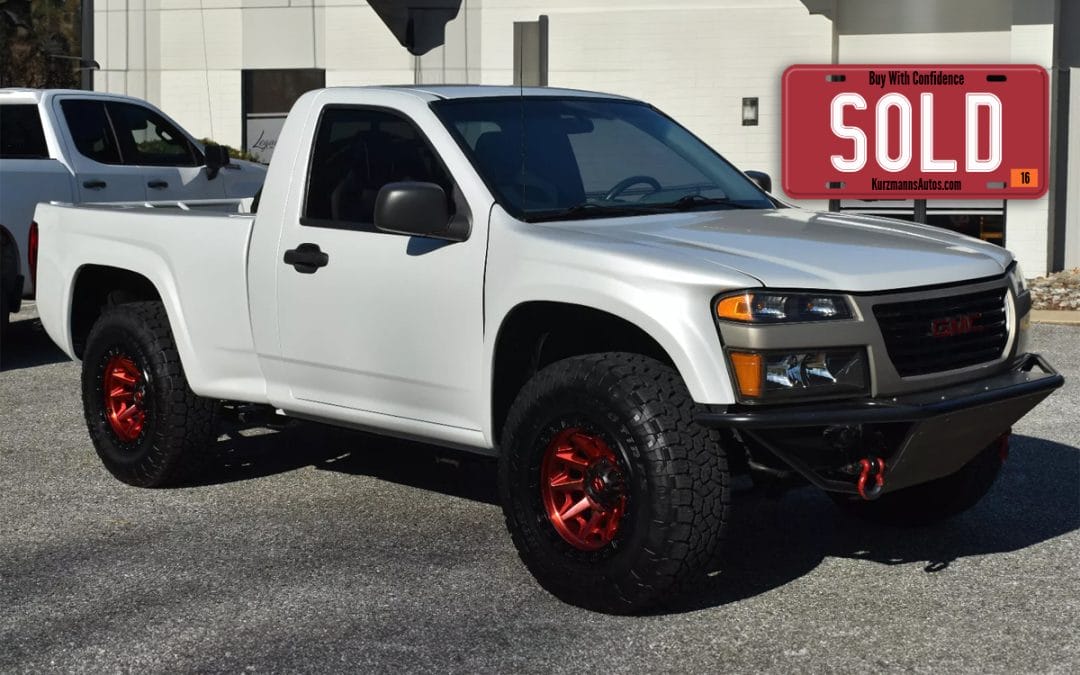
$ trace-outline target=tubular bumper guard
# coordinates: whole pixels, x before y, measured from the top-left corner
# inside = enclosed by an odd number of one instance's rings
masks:
[[[866,455],[883,455],[886,466],[883,493],[930,481],[956,472],[997,439],[1008,433],[1009,428],[1065,381],[1038,353],[1021,357],[1008,372],[951,387],[890,398],[872,398],[841,402],[765,408],[732,407],[725,410],[699,413],[695,419],[705,426],[734,429],[756,441],[816,486],[826,490],[857,494],[856,482],[834,478],[842,465]],[[811,450],[815,440],[828,447],[824,439],[829,429],[858,430],[848,437],[869,438],[875,430],[891,429],[890,437],[896,439],[882,447],[851,448],[855,455],[845,457],[839,449],[834,452],[836,461],[825,463]]]

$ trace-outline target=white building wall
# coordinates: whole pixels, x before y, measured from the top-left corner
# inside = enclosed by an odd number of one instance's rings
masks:
[[[648,99],[681,121],[739,165],[779,175],[780,74],[789,63],[827,61],[831,52],[831,24],[826,18],[810,15],[799,0],[685,0],[663,4],[654,0],[624,0],[618,3],[565,0],[464,0],[460,15],[447,26],[447,44],[416,60],[400,46],[365,0],[100,0],[96,5],[96,53],[103,70],[95,75],[95,88],[142,96],[159,105],[193,133],[235,146],[241,143],[240,73],[243,68],[325,68],[327,85],[413,83],[462,83],[508,84],[513,82],[513,22],[536,20],[542,13],[550,16],[550,84],[610,91]],[[759,97],[759,126],[741,126],[741,98]]]
[[[780,179],[781,101],[781,74],[789,64],[827,60],[831,49],[831,28],[827,20],[809,16],[799,2],[783,7],[736,6],[675,10],[659,8],[553,14],[550,20],[550,84],[615,92],[649,101],[684,124],[738,166],[765,171]],[[758,97],[759,125],[742,126],[742,101],[744,97]],[[608,35],[614,39],[596,40],[596,35]],[[774,190],[784,196],[777,179]]]
[[[1007,207],[1006,224],[1006,244],[1022,262],[1025,273],[1029,276],[1043,276],[1047,271],[1049,236],[1049,192],[1038,200],[1010,200]],[[1053,62],[1053,25],[1020,25],[1012,27],[1010,38],[1010,61],[1016,63],[1031,63],[1050,68]]]

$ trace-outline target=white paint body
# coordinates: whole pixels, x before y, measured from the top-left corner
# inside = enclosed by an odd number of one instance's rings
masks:
[[[150,166],[102,164],[79,153],[60,106],[65,100],[117,101],[150,109],[165,118],[185,135],[201,152],[204,147],[189,132],[148,102],[128,96],[69,90],[1,89],[0,105],[34,104],[38,107],[49,155],[49,159],[0,159],[0,224],[11,233],[19,253],[19,273],[24,276],[24,296],[31,296],[34,290],[28,272],[28,235],[36,204],[51,202],[90,203],[149,200],[237,198],[253,196],[265,179],[266,167],[249,162],[235,162],[221,170],[217,178],[210,180],[205,166]],[[150,181],[165,181],[169,187],[155,190],[147,187]],[[104,188],[89,189],[83,186],[88,181],[99,181],[105,184]]]
[[[465,155],[428,105],[439,97],[507,95],[505,88],[384,89],[343,87],[304,94],[288,117],[272,161],[258,214],[209,214],[160,209],[42,205],[35,214],[41,230],[38,308],[47,333],[74,359],[70,321],[73,288],[82,266],[105,265],[138,272],[156,287],[166,307],[190,386],[202,396],[269,404],[289,414],[484,451],[493,449],[492,392],[494,354],[501,326],[516,306],[535,301],[566,303],[602,310],[640,327],[667,352],[699,404],[731,404],[735,398],[712,313],[712,298],[724,291],[762,286],[860,292],[920,287],[1003,275],[1013,258],[1007,250],[940,229],[877,218],[818,213],[789,208],[681,213],[565,222],[525,223],[501,209]],[[328,104],[370,105],[400,111],[425,133],[468,203],[472,233],[464,242],[431,245],[431,240],[379,233],[299,226],[311,145],[320,111]],[[285,251],[305,242],[316,243],[331,261],[315,274],[299,274],[282,260]],[[529,95],[565,95],[560,89],[537,89]]]

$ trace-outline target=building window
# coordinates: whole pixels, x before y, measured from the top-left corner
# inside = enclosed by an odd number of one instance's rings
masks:
[[[242,75],[242,93],[244,126],[243,139],[244,148],[260,162],[269,162],[287,114],[297,99],[308,91],[325,87],[325,71],[321,69],[261,69],[257,70],[243,70]]]

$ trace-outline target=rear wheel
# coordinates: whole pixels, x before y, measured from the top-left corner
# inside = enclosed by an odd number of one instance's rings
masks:
[[[609,353],[570,358],[546,367],[524,386],[509,411],[501,446],[499,472],[500,494],[509,531],[524,563],[543,587],[568,603],[595,610],[618,613],[638,611],[672,599],[707,570],[726,528],[729,504],[729,478],[726,459],[716,432],[697,425],[693,418],[695,406],[678,374],[670,367],[640,355]]]
[[[830,492],[835,502],[846,512],[875,523],[901,527],[925,526],[953,517],[971,508],[983,498],[993,485],[999,473],[1007,451],[1008,436],[1004,436],[983,450],[970,462],[957,472],[939,479],[886,494],[872,502]]]
[[[213,434],[216,402],[196,396],[188,387],[163,305],[157,302],[137,302],[108,307],[91,329],[83,357],[82,384],[85,419],[96,450],[107,469],[122,482],[141,487],[157,487],[180,482],[199,466]]]
[[[10,320],[9,311],[9,290],[7,284],[0,284],[0,335],[6,335],[9,325]]]

